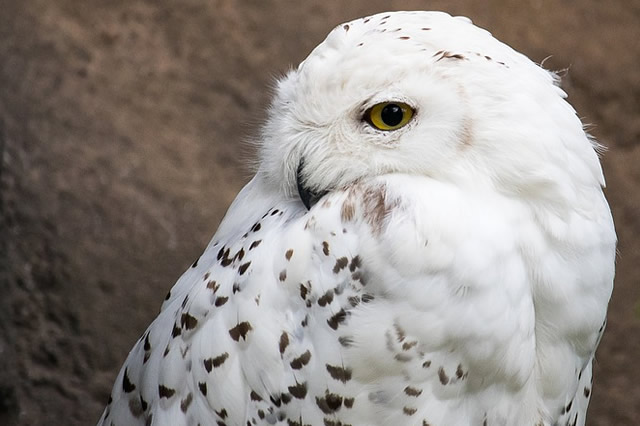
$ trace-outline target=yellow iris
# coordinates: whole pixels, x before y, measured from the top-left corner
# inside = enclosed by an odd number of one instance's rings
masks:
[[[385,131],[390,131],[398,129],[404,126],[410,121],[413,116],[414,112],[413,108],[406,104],[401,102],[383,102],[373,106],[373,107],[366,111],[364,118],[368,123],[377,129]]]

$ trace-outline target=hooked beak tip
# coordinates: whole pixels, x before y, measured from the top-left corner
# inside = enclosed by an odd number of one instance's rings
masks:
[[[318,192],[312,190],[305,185],[302,177],[302,173],[304,165],[304,162],[301,160],[297,170],[296,180],[297,182],[297,187],[300,198],[307,210],[310,210],[326,193],[326,191]]]

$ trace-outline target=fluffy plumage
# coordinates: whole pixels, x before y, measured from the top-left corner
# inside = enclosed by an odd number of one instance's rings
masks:
[[[603,190],[604,180],[595,148],[557,83],[557,78],[463,18],[429,12],[397,12],[371,16],[336,27],[297,69],[280,81],[261,137],[259,170],[234,201],[208,248],[170,291],[160,313],[133,348],[119,374],[100,425],[280,424],[285,425],[583,425],[591,389],[591,363],[603,329],[613,280],[616,236]],[[385,102],[403,103],[415,112],[407,125],[391,131],[378,130],[365,118],[372,106]],[[319,201],[308,211],[298,194],[316,194]]]

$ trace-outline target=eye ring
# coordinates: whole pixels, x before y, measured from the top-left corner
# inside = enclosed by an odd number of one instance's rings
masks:
[[[415,111],[412,107],[405,103],[401,102],[388,101],[388,102],[379,103],[368,109],[365,113],[363,118],[367,123],[376,129],[384,131],[393,131],[405,126],[413,117]]]

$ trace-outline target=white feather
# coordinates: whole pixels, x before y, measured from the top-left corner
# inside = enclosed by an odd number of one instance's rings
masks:
[[[441,13],[397,12],[377,15],[337,26],[306,60],[280,82],[261,138],[259,170],[234,202],[204,254],[176,283],[158,316],[133,349],[118,376],[100,424],[159,424],[464,425],[535,425],[584,424],[591,387],[591,362],[602,332],[613,281],[616,238],[609,208],[602,192],[604,181],[595,148],[552,75],[468,21]],[[416,111],[408,125],[393,131],[377,131],[362,117],[371,106],[386,101],[406,103]],[[327,194],[308,212],[297,196],[299,178],[308,187]]]

